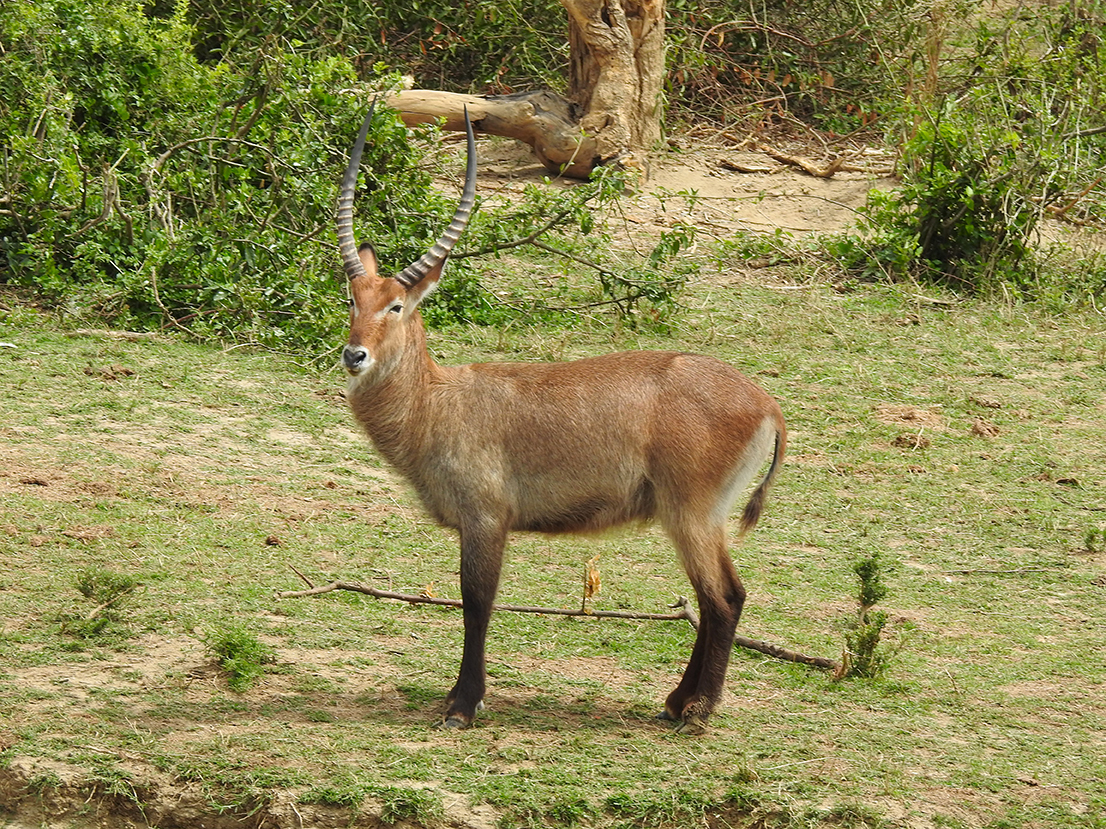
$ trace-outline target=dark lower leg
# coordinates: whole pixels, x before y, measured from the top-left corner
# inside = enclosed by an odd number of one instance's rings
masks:
[[[485,642],[490,612],[490,602],[486,612],[482,608],[469,612],[470,598],[463,598],[465,632],[463,656],[457,681],[447,697],[446,724],[461,727],[470,725],[483,699],[486,687],[485,666]]]
[[[723,540],[719,538],[717,547],[707,560],[711,563],[700,569],[689,568],[699,605],[700,626],[689,664],[679,685],[668,697],[665,707],[665,717],[680,721],[682,731],[701,732],[721,697],[738,621],[744,604],[745,592],[733,566]]]
[[[706,591],[700,594],[701,630],[706,629],[701,666],[695,692],[685,699],[680,718],[687,730],[701,730],[721,698],[738,622],[743,606],[745,594],[740,582],[730,566],[723,581],[725,588],[720,596],[709,595]]]
[[[683,710],[688,701],[696,692],[699,686],[708,635],[709,618],[701,615],[698,631],[689,662],[679,683],[666,699],[663,718],[680,722],[683,718]]]
[[[485,663],[485,640],[500,574],[505,533],[499,530],[490,533],[471,530],[462,532],[461,545],[461,586],[465,635],[463,655],[457,681],[447,698],[445,721],[448,726],[463,727],[471,723],[484,697],[486,684]]]

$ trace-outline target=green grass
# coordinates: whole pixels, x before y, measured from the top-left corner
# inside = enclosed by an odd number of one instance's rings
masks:
[[[211,811],[241,816],[292,797],[301,813],[327,809],[428,826],[474,814],[505,827],[837,826],[1102,827],[1106,804],[1106,663],[1101,659],[1106,562],[1099,534],[1106,528],[1106,322],[1094,315],[1057,316],[876,286],[840,293],[818,283],[787,291],[747,285],[722,291],[701,278],[683,297],[687,306],[666,336],[583,319],[577,331],[460,329],[430,335],[442,361],[568,358],[620,348],[677,348],[717,354],[756,378],[781,401],[792,433],[788,458],[762,523],[735,554],[749,593],[742,632],[814,654],[839,657],[856,599],[855,561],[879,554],[889,635],[906,637],[881,679],[835,682],[824,673],[737,651],[723,705],[708,736],[682,738],[653,718],[685,663],[693,634],[687,624],[497,615],[489,639],[489,709],[463,734],[434,730],[437,706],[454,679],[461,642],[460,613],[336,592],[313,599],[277,600],[274,593],[302,586],[293,566],[318,584],[335,578],[457,597],[457,541],[425,519],[405,486],[382,467],[343,409],[338,372],[299,368],[280,356],[66,332],[26,309],[0,316],[0,385],[0,776],[23,804],[77,790],[73,803],[163,802],[174,791],[198,792]],[[583,563],[598,553],[603,586],[592,607],[660,611],[689,589],[665,538],[651,530],[589,539],[519,536],[513,540],[499,598],[506,603],[578,606]],[[234,691],[208,644],[230,624],[276,660],[243,691]],[[92,580],[133,586],[111,609],[109,631],[78,636],[66,622],[98,606],[77,587]]]

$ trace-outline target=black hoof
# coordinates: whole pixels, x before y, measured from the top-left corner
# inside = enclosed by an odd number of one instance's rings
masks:
[[[463,713],[452,713],[446,714],[444,718],[437,726],[444,729],[457,730],[464,729],[470,727],[475,719],[475,713],[485,710],[484,702],[482,700],[476,704],[474,715],[466,717]]]

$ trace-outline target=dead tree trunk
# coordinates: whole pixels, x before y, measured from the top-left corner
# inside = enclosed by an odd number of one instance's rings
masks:
[[[464,131],[464,112],[466,108],[476,130],[483,133],[514,138],[530,145],[543,165],[555,173],[586,179],[593,168],[604,161],[599,157],[597,140],[581,129],[576,107],[558,94],[546,90],[497,96],[485,96],[416,89],[398,92],[387,97],[388,105],[398,110],[408,126],[443,121],[446,130]]]
[[[541,162],[553,172],[585,179],[596,166],[617,161],[629,167],[644,170],[644,155],[661,137],[661,95],[664,73],[664,0],[560,0],[568,13],[568,36],[571,57],[568,98],[543,90],[499,96],[474,96],[427,90],[409,90],[390,95],[388,101],[409,125],[444,119],[447,129],[463,130],[463,112],[466,105],[478,131],[515,138],[531,145]]]
[[[570,73],[569,96],[581,109],[580,128],[596,139],[598,156],[605,162],[626,153],[641,154],[661,138],[660,102],[664,73],[664,0],[561,0],[569,16]]]

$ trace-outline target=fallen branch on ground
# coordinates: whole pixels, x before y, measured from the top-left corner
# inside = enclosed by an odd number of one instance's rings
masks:
[[[820,167],[812,162],[797,156],[789,155],[766,145],[760,144],[758,148],[767,155],[780,162],[800,168],[809,175],[820,178],[831,178],[842,167],[844,160],[839,157],[831,159],[825,167]]]
[[[760,640],[752,639],[738,635],[735,639],[735,646],[755,651],[780,660],[803,664],[834,672],[838,671],[839,663],[831,659],[821,657],[811,656],[797,652]]]
[[[610,611],[582,608],[572,609],[500,604],[493,605],[493,610],[510,612],[582,617],[636,619],[668,621],[686,619],[696,627],[699,619],[683,597],[675,607],[680,608],[677,612],[664,614],[658,613],[641,613],[634,611]],[[392,599],[415,604],[428,604],[462,609],[462,601],[431,596],[408,594],[377,589],[370,586],[340,581],[336,581],[325,585],[313,586],[306,590],[281,592],[277,594],[277,599],[296,598],[319,595],[338,590],[358,592],[382,599]]]
[[[641,620],[666,621],[686,620],[697,630],[699,625],[698,615],[687,598],[681,596],[673,607],[676,611],[672,613],[652,613],[632,611],[595,610],[584,607],[573,609],[501,604],[494,605],[492,610],[510,612],[579,617],[611,618]],[[341,581],[335,581],[315,587],[300,571],[293,567],[297,575],[308,585],[308,589],[299,591],[283,591],[276,594],[277,599],[287,599],[321,595],[338,590],[352,591],[382,599],[390,599],[415,604],[427,604],[461,609],[464,603],[460,600],[382,590],[366,585]],[[737,636],[734,645],[755,651],[774,658],[834,671],[838,668],[838,663],[830,659],[805,655],[764,641]]]

